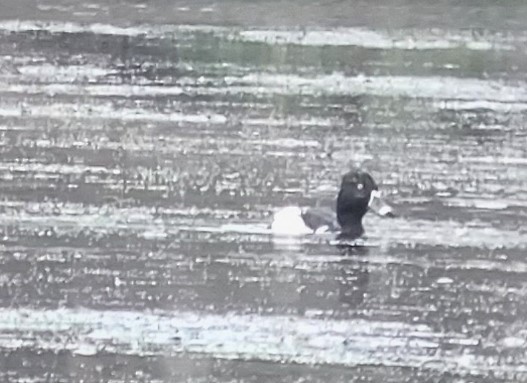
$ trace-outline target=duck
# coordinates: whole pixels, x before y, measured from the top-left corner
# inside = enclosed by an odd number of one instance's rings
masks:
[[[362,222],[364,215],[370,210],[382,217],[395,217],[394,209],[383,200],[377,184],[373,178],[368,172],[353,168],[343,175],[336,201],[336,210],[329,207],[309,207],[289,206],[279,209],[273,216],[271,227],[271,233],[278,235],[303,235],[333,232],[339,232],[339,238],[356,239],[362,236],[365,232]]]

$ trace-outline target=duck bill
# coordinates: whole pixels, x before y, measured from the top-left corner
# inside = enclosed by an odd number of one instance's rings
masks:
[[[374,190],[371,194],[369,204],[368,206],[373,212],[382,217],[395,217],[393,208],[389,205],[382,199],[381,194],[378,190]]]

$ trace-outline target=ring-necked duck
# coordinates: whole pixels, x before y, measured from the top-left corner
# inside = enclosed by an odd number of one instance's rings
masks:
[[[382,217],[393,217],[394,213],[392,208],[383,201],[377,185],[369,173],[358,170],[351,170],[343,176],[336,204],[336,214],[331,208],[302,208],[294,206],[286,207],[275,213],[271,227],[272,233],[287,235],[297,235],[319,233],[331,231],[340,231],[343,237],[352,239],[360,237],[364,232],[362,220],[369,208]]]

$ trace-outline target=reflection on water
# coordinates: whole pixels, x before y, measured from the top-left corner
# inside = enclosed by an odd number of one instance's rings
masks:
[[[339,281],[339,302],[353,308],[357,308],[360,304],[364,302],[365,297],[365,293],[367,289],[369,280],[368,263],[367,261],[363,261],[355,262],[349,259],[344,259],[340,262],[341,266],[340,270],[341,274]]]
[[[345,19],[348,6],[290,2],[291,16],[276,15],[280,7],[259,2],[171,4],[124,2],[120,5],[51,1],[36,7],[21,0],[16,8],[0,5],[0,237],[0,326],[1,376],[7,379],[45,381],[316,381],[447,381],[518,382],[526,380],[525,273],[527,185],[525,113],[527,109],[524,6],[486,6],[474,16],[461,4],[379,6],[368,16],[371,5],[358,3]],[[364,224],[367,236],[358,246],[344,246],[332,236],[273,237],[268,226],[273,212],[286,205],[332,206],[341,175],[352,165],[369,170],[400,215],[388,221],[367,214]],[[242,18],[232,9],[247,9]]]

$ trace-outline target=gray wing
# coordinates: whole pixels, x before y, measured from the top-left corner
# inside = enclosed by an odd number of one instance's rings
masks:
[[[336,231],[341,230],[336,218],[336,213],[332,209],[328,208],[321,207],[319,208],[309,208],[302,212],[302,217],[306,225],[311,229],[315,231],[319,228],[323,226],[327,226],[329,231]]]

